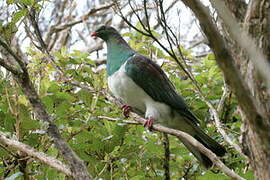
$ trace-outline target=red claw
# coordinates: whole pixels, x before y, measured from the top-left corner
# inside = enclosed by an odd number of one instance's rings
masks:
[[[123,114],[126,118],[129,117],[129,114],[132,109],[132,107],[127,105],[124,105],[120,108],[123,110]]]
[[[148,127],[150,131],[152,129],[154,122],[154,118],[150,118],[146,120],[144,124],[144,127]]]

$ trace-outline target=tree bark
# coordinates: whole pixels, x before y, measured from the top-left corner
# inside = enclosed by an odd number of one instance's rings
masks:
[[[270,32],[269,28],[270,22],[270,1],[256,0],[250,1],[250,2],[247,8],[243,3],[244,2],[227,0],[226,1],[227,6],[236,19],[240,22],[252,38],[256,40],[258,48],[262,51],[269,61],[270,57]],[[258,108],[264,113],[262,121],[263,127],[265,129],[270,129],[270,93],[269,91],[263,82],[262,77],[259,76],[253,63],[247,57],[245,53],[230,36],[228,33],[225,33],[227,41],[230,45],[230,49],[242,75],[247,85]],[[242,140],[243,150],[248,156],[250,160],[250,163],[255,173],[255,178],[261,180],[270,179],[270,142],[264,139],[268,136],[269,138],[269,132],[260,132],[260,129],[255,129],[253,124],[247,119],[251,118],[242,112],[243,123],[242,134]],[[226,32],[226,25],[222,27]]]
[[[231,44],[224,40],[217,28],[213,23],[208,10],[196,0],[182,0],[183,3],[190,7],[199,21],[202,29],[209,41],[210,46],[216,56],[217,62],[224,74],[226,81],[233,90],[235,95],[242,110],[242,117],[244,126],[243,139],[243,145],[244,151],[248,156],[250,160],[252,168],[254,169],[256,179],[263,180],[270,179],[270,130],[270,95],[269,88],[264,84],[263,75],[259,75],[257,67],[255,63],[260,60],[260,58],[256,59],[253,53],[250,57],[250,50],[239,41],[232,30],[232,28],[237,28],[241,30],[239,36],[243,35],[243,28],[237,27],[229,27],[228,22],[223,27],[223,31],[226,36],[234,42]],[[255,46],[263,52],[269,63],[270,53],[270,33],[269,29],[270,21],[270,4],[269,0],[251,0],[246,11],[234,7],[240,6],[236,3],[227,5],[231,12],[233,20],[237,19],[241,22],[245,22],[244,25],[247,31],[257,43]],[[219,0],[211,0],[212,5],[219,5],[224,2]],[[220,12],[218,10],[218,13],[225,22],[229,18],[222,17]],[[246,14],[244,18],[241,16],[244,11]],[[227,4],[231,1],[226,0]],[[251,61],[252,55],[254,61]],[[251,42],[251,38],[248,37],[250,42]],[[242,3],[241,7],[244,7]],[[226,29],[228,32],[226,35]]]
[[[269,31],[270,23],[270,0],[254,0],[250,2],[246,15],[244,23],[245,27],[249,33],[257,42],[258,47],[260,48],[267,58],[270,63],[270,29]],[[244,121],[243,145],[250,159],[251,165],[255,172],[255,178],[261,180],[270,179],[270,141],[266,144],[262,141],[263,137],[259,136],[257,132],[254,131],[251,124],[248,123],[248,121]],[[270,129],[270,93],[263,83],[261,77],[259,77],[253,64],[249,60],[246,65],[242,64],[242,67],[245,67],[246,71],[246,81],[248,85],[252,92],[254,98],[257,102],[261,109],[266,113],[264,117],[268,117],[264,121],[264,125],[268,129]]]
[[[245,1],[246,0],[226,0],[224,1],[226,5],[230,10],[236,19],[240,20],[241,21],[245,20],[244,19],[247,7],[247,5]]]

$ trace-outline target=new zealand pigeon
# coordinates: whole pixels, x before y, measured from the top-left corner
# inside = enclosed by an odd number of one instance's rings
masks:
[[[126,117],[131,109],[141,115],[144,115],[147,120],[144,126],[151,128],[154,123],[158,123],[167,127],[183,131],[191,135],[218,156],[223,156],[226,152],[223,146],[222,146],[206,134],[202,130],[197,119],[190,111],[182,97],[178,95],[174,87],[162,69],[154,62],[149,58],[133,50],[128,44],[114,28],[109,26],[103,25],[90,35],[92,36],[102,38],[107,44],[107,63],[108,85],[111,92],[125,104],[122,108]],[[206,168],[213,166],[211,160],[189,143],[185,141],[181,141]]]

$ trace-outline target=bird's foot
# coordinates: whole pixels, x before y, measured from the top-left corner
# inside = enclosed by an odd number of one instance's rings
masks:
[[[127,105],[124,105],[120,108],[123,110],[123,114],[126,118],[129,117],[129,114],[132,109],[132,107]]]
[[[144,127],[148,127],[148,128],[151,132],[154,122],[155,119],[151,117],[145,121],[144,126]]]

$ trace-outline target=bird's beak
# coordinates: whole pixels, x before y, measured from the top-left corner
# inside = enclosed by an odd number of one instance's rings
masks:
[[[97,37],[97,32],[93,32],[92,34],[91,32],[91,37]]]

